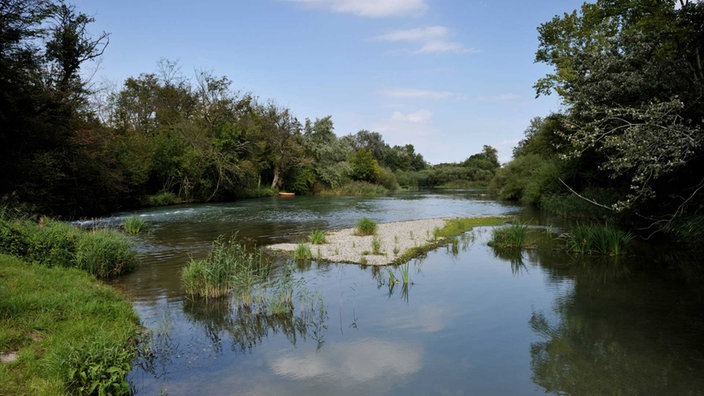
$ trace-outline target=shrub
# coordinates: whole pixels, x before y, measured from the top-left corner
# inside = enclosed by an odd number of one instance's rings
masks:
[[[164,191],[157,194],[149,196],[146,199],[147,204],[150,206],[165,206],[180,203],[179,197],[175,194],[168,191]]]
[[[119,232],[111,230],[96,230],[90,231],[82,230],[67,223],[44,218],[38,223],[29,220],[11,219],[4,217],[0,217],[0,252],[22,257],[48,267],[57,266],[69,268],[79,268],[99,278],[106,279],[121,275],[136,266],[136,254],[132,249],[131,244],[127,238]]]
[[[370,235],[374,235],[376,232],[377,224],[373,220],[366,217],[364,217],[358,221],[356,229],[356,234],[361,236]]]

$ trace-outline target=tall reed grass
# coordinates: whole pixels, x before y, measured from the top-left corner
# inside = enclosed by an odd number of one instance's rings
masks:
[[[226,296],[234,289],[245,301],[251,299],[252,288],[265,280],[269,272],[270,264],[259,248],[249,248],[235,240],[235,236],[228,240],[221,237],[212,243],[211,252],[203,259],[192,259],[184,269],[182,275],[182,281],[186,294],[192,298],[200,297],[205,298],[216,298]]]
[[[622,254],[627,246],[633,238],[633,235],[608,225],[590,224],[578,224],[569,231],[561,236],[565,241],[568,252],[579,254],[595,254],[618,255]]]
[[[492,232],[492,238],[488,245],[490,246],[500,248],[522,248],[525,244],[526,236],[528,228],[526,224],[522,224],[515,224],[505,227],[495,228]]]

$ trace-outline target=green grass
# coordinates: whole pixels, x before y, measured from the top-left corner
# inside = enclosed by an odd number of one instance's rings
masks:
[[[389,194],[389,190],[383,186],[376,184],[360,181],[353,181],[334,189],[321,191],[320,195],[329,196],[381,196]]]
[[[181,203],[181,199],[175,194],[167,191],[168,192],[163,192],[153,195],[146,197],[146,204],[150,206],[163,206],[172,205],[176,204]]]
[[[132,250],[131,243],[125,235],[117,231],[104,229],[94,230],[83,230],[66,223],[46,218],[42,218],[37,222],[25,219],[13,219],[0,214],[0,252],[19,257],[48,266],[56,266],[81,269],[101,279],[110,279],[121,275],[133,269],[137,262],[136,252]]]
[[[499,225],[507,221],[507,217],[495,216],[493,217],[459,218],[448,220],[443,228],[438,230],[434,230],[433,235],[435,239],[429,243],[411,248],[407,250],[401,255],[396,257],[393,261],[394,264],[404,263],[413,258],[419,257],[436,248],[454,240],[454,238],[472,230],[474,227]],[[410,233],[411,238],[413,238],[413,232]]]
[[[35,264],[5,255],[0,256],[0,353],[18,352],[17,361],[0,364],[0,395],[50,395],[129,394],[129,386],[125,379],[135,354],[135,342],[138,330],[138,319],[124,296],[82,271]]]
[[[405,284],[406,285],[410,283],[409,278],[410,267],[409,263],[405,263],[399,267],[401,275],[401,279],[404,285]]]
[[[229,295],[232,290],[236,291],[243,300],[250,301],[252,288],[267,277],[270,265],[259,248],[249,248],[243,244],[236,241],[234,236],[230,240],[220,237],[212,243],[211,251],[204,259],[196,260],[192,258],[182,272],[182,281],[186,294],[192,298],[217,298]]]
[[[381,255],[383,254],[381,250],[382,246],[381,239],[376,236],[375,235],[372,239],[372,254],[377,255]]]
[[[358,222],[356,228],[356,235],[362,236],[373,235],[376,233],[377,225],[375,221],[366,217],[362,217]]]
[[[326,242],[326,232],[321,230],[313,230],[309,236],[309,239],[310,243],[315,244],[325,244]]]
[[[581,254],[594,254],[619,255],[623,253],[626,247],[633,238],[633,235],[608,225],[590,224],[578,224],[569,231],[561,236],[566,242],[566,249],[572,253]]]
[[[136,216],[131,216],[123,222],[123,228],[125,232],[129,234],[136,235],[140,233],[146,229],[147,225],[146,220],[140,217]]]
[[[311,247],[304,243],[299,243],[294,251],[294,259],[298,261],[304,261],[311,260],[313,257],[312,252],[310,248]]]
[[[525,246],[526,236],[528,228],[526,224],[522,224],[513,224],[505,227],[495,228],[492,232],[492,238],[488,245],[490,246],[500,248],[520,248]]]

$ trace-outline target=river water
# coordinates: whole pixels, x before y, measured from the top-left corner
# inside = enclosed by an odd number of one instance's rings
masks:
[[[647,245],[619,258],[572,257],[552,248],[525,250],[519,254],[496,251],[486,245],[492,229],[480,227],[465,235],[458,246],[442,247],[409,263],[409,286],[389,283],[389,270],[399,276],[397,267],[378,269],[351,264],[317,263],[299,266],[294,275],[302,295],[291,312],[275,315],[252,311],[233,300],[202,302],[185,299],[180,283],[180,271],[190,258],[202,257],[218,235],[229,235],[261,245],[302,240],[313,230],[352,227],[363,216],[382,222],[442,217],[466,217],[512,213],[550,229],[560,223],[522,209],[488,200],[477,191],[455,191],[440,193],[424,192],[377,198],[305,197],[245,200],[227,204],[178,206],[120,214],[95,221],[117,223],[131,215],[141,216],[151,224],[150,233],[136,239],[142,262],[137,270],[115,283],[131,297],[144,326],[153,331],[150,353],[142,357],[128,377],[138,395],[510,395],[559,394],[590,395],[629,394],[704,395],[704,297],[699,259]],[[546,229],[537,227],[533,231],[549,237]]]

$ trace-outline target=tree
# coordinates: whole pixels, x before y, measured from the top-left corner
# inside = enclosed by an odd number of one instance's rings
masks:
[[[355,180],[371,182],[376,182],[379,177],[381,171],[378,162],[373,156],[371,150],[366,148],[358,149],[353,156],[351,161],[352,165],[352,178]]]
[[[704,72],[701,52],[704,47],[704,3],[682,1],[680,9],[670,0],[599,0],[593,4],[584,4],[579,11],[557,17],[539,27],[540,43],[535,60],[554,66],[554,72],[537,82],[536,89],[539,95],[556,91],[568,107],[561,137],[570,145],[563,158],[579,158],[581,167],[591,168],[594,182],[607,179],[609,187],[619,191],[620,197],[611,207],[614,211],[634,213],[650,219],[652,225],[659,229],[667,229],[674,220],[686,214],[698,213],[701,209],[704,180],[697,170],[704,166],[704,133],[702,126],[704,115]]]

